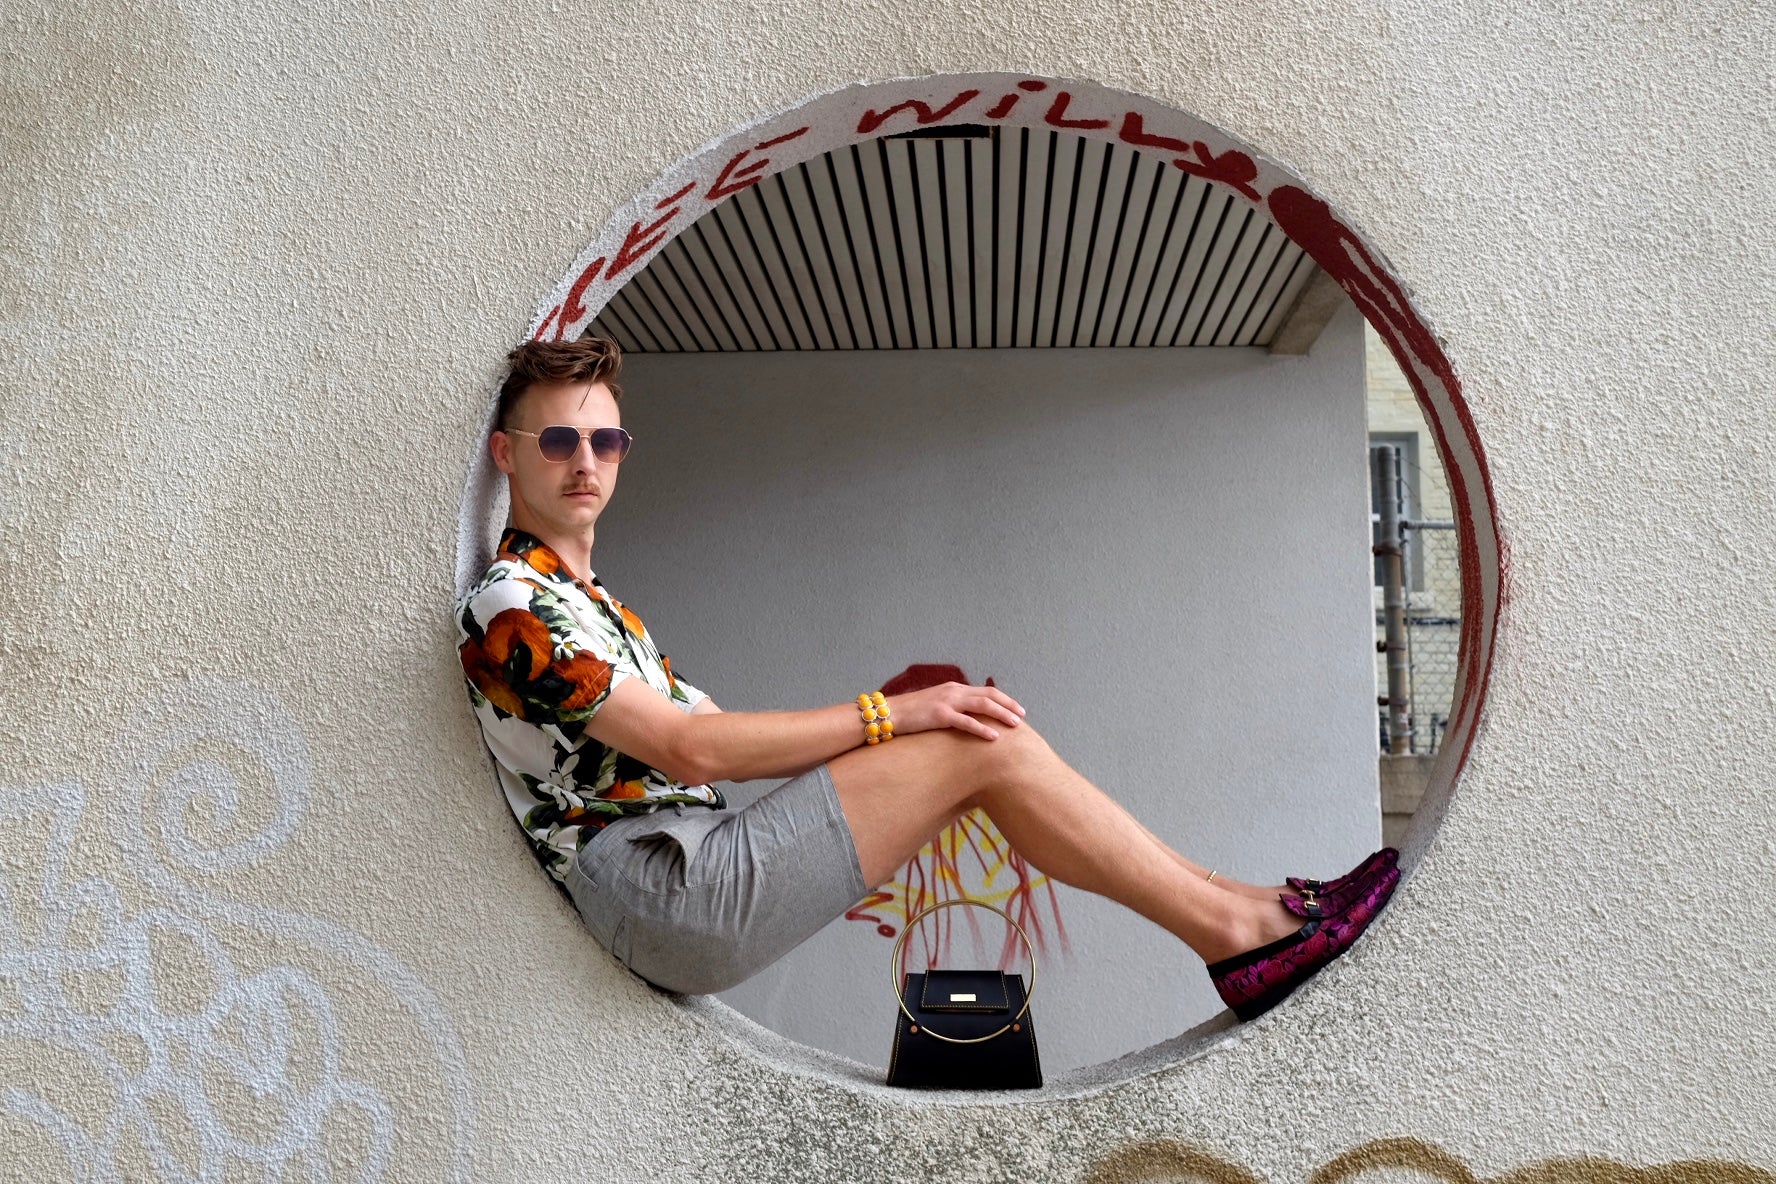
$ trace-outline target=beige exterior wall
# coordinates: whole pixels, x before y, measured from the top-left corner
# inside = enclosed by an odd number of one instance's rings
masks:
[[[1754,897],[1768,870],[1776,663],[1773,341],[1770,11],[1757,6],[1158,3],[538,6],[101,6],[78,1],[13,9],[4,23],[0,286],[4,600],[0,605],[0,1166],[34,1180],[771,1181],[858,1180],[1770,1181],[1776,1166],[1776,940]],[[905,1097],[709,1005],[658,996],[610,962],[531,865],[488,778],[459,689],[448,612],[464,483],[501,354],[542,311],[584,246],[673,162],[769,113],[854,81],[983,69],[1090,80],[1214,122],[1304,178],[1388,261],[1462,378],[1510,554],[1488,693],[1460,783],[1416,821],[1396,902],[1354,952],[1257,1025],[1200,1031],[1021,1098]],[[879,999],[856,1022],[889,1027]]]

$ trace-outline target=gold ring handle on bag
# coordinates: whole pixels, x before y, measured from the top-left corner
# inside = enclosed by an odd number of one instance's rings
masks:
[[[895,979],[903,945],[915,926],[927,917],[945,908],[961,906],[972,906],[988,910],[1001,916],[1017,934],[1025,946],[1030,966],[1030,979],[1023,1006],[1017,1014],[1001,1028],[987,1035],[973,1038],[958,1038],[945,1036],[932,1030],[927,1023],[923,1028],[923,1033],[941,1041],[956,1044],[980,1043],[996,1038],[1020,1022],[1029,1010],[1036,979],[1036,953],[1033,945],[1022,927],[1005,911],[985,902],[964,898],[941,902],[922,911],[907,922],[891,953],[890,978],[900,1011],[916,1027],[921,1023],[907,1008],[902,993],[903,984]]]

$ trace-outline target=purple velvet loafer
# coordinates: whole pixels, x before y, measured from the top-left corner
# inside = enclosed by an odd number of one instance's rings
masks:
[[[1331,914],[1316,900],[1283,901],[1292,912],[1308,918],[1306,924],[1294,934],[1206,967],[1219,995],[1242,1022],[1251,1020],[1272,1008],[1353,944],[1388,902],[1400,878],[1397,867],[1389,866],[1372,876],[1360,894],[1342,913]]]
[[[1385,847],[1371,855],[1350,872],[1329,881],[1300,877],[1287,877],[1286,884],[1302,894],[1302,900],[1318,901],[1325,916],[1340,914],[1362,896],[1370,881],[1383,871],[1395,868],[1399,852],[1391,847]]]

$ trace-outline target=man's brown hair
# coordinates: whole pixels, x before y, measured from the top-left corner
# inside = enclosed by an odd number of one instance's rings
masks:
[[[620,402],[621,390],[616,380],[621,371],[621,351],[617,344],[608,338],[585,336],[573,341],[525,341],[506,356],[511,370],[501,387],[495,424],[496,430],[506,430],[511,424],[515,409],[523,395],[533,383],[604,382],[615,400]]]

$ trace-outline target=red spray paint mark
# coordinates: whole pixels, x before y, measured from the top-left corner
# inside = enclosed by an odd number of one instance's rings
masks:
[[[747,163],[744,168],[738,166],[751,154],[796,139],[812,129],[808,125],[743,149],[726,163],[705,195],[705,200],[713,202],[754,185],[765,175],[763,171],[771,164],[770,158],[762,157]]]
[[[1124,115],[1118,134],[1125,143],[1138,147],[1159,149],[1171,153],[1187,153],[1193,150],[1192,145],[1186,141],[1158,134],[1150,134],[1145,131],[1143,118],[1139,113],[1129,112]]]
[[[1002,96],[985,114],[985,118],[999,120],[1006,118],[1022,96],[1014,92]],[[1018,89],[1029,92],[1038,92],[1047,89],[1047,83],[1036,80],[1022,80],[1016,84]]]
[[[1195,161],[1184,158],[1173,159],[1172,163],[1182,170],[1207,180],[1226,184],[1236,189],[1250,200],[1257,202],[1261,200],[1259,193],[1251,183],[1258,175],[1257,167],[1249,155],[1232,149],[1216,157],[1203,141],[1194,141],[1191,146],[1196,157]]]
[[[1470,524],[1474,521],[1471,492],[1434,408],[1421,372],[1429,371],[1444,388],[1478,468],[1490,521],[1496,522],[1496,503],[1476,424],[1460,392],[1460,384],[1436,340],[1411,308],[1403,290],[1351,230],[1333,215],[1326,203],[1296,186],[1281,186],[1269,195],[1269,205],[1279,227],[1341,285],[1389,348],[1425,410],[1446,470],[1458,520]],[[1461,729],[1477,718],[1491,669],[1498,616],[1493,617],[1489,636],[1480,635],[1485,616],[1478,542],[1471,526],[1459,533],[1463,609],[1458,660],[1464,668],[1459,707],[1449,726]],[[1505,548],[1500,538],[1500,608],[1505,600]],[[1470,730],[1460,758],[1464,762],[1476,732]]]
[[[632,225],[610,266],[605,279],[614,279],[644,259],[671,235],[666,228],[680,212],[680,208],[675,206],[660,217],[644,225],[638,221]]]
[[[693,181],[657,203],[653,209],[666,211],[662,216],[644,225],[638,221],[632,225],[604,277],[608,281],[621,275],[643,260],[656,248],[669,238],[670,234],[664,229],[681,211],[680,202],[697,188],[698,182]]]
[[[673,194],[663,199],[654,206],[655,210],[661,210],[676,204],[691,193],[697,186],[698,182],[692,181]]]
[[[560,328],[564,329],[567,325],[576,323],[586,316],[588,311],[581,302],[581,298],[591,284],[598,276],[607,261],[605,257],[601,256],[588,265],[574,281],[560,307]]]
[[[977,89],[970,89],[962,92],[942,107],[934,110],[926,103],[917,99],[910,99],[890,107],[879,113],[873,109],[867,110],[861,118],[857,126],[857,135],[871,135],[896,114],[906,111],[913,112],[919,126],[928,125],[948,117],[982,93]]]
[[[845,920],[860,921],[876,924],[879,935],[885,938],[895,938],[897,931],[894,926],[888,923],[880,916],[870,913],[866,910],[894,901],[894,894],[889,892],[871,892],[855,907],[845,913]]]
[[[1067,119],[1066,113],[1072,97],[1068,91],[1060,91],[1056,95],[1044,117],[1045,122],[1051,126],[1066,129],[1081,129],[1094,130],[1110,127],[1110,121],[1106,119]]]
[[[562,306],[558,304],[551,308],[541,323],[533,336],[533,340],[542,340],[548,331],[551,325],[555,323]]]

